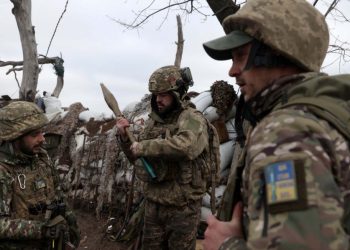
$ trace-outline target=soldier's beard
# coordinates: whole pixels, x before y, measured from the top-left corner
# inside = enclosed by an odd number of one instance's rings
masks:
[[[34,145],[27,145],[27,144],[20,141],[18,144],[18,149],[23,153],[27,155],[34,155],[40,152],[40,148],[42,147],[43,143],[39,143]]]
[[[165,118],[166,117],[170,114],[175,110],[176,110],[177,106],[177,104],[178,103],[174,102],[172,104],[166,107],[163,107],[160,111],[158,107],[156,111],[156,112],[161,118]]]

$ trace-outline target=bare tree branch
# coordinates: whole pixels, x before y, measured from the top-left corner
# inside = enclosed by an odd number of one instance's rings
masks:
[[[177,22],[178,32],[178,36],[177,49],[175,61],[174,65],[178,67],[180,67],[182,58],[184,43],[182,27],[181,17],[178,15],[176,16]]]
[[[46,56],[47,56],[51,45],[54,37],[56,33],[58,26],[63,17],[63,16],[65,13],[66,12],[69,0],[67,0],[63,11],[57,23],[51,38],[46,52],[45,55]]]
[[[114,18],[110,17],[109,18],[117,23],[122,25],[128,28],[129,29],[134,29],[139,27],[143,24],[151,17],[163,11],[175,6],[180,6],[189,2],[191,2],[194,0],[186,0],[182,2],[179,2],[171,4],[171,0],[168,5],[159,9],[158,9],[147,15],[142,19],[140,20],[142,21],[137,22],[142,13],[146,11],[155,1],[156,0],[153,0],[151,4],[147,7],[138,13],[135,19],[130,23],[129,24],[121,21]]]
[[[22,71],[23,69],[23,67],[17,68],[14,67],[10,69],[6,72],[6,76],[7,75],[12,72],[15,71]]]
[[[51,57],[53,58],[47,57],[43,58],[39,58],[38,61],[39,64],[53,64],[57,61],[55,60],[61,60],[61,58],[57,57]],[[9,66],[14,66],[12,67],[21,66],[23,65],[23,61],[0,61],[0,67]]]
[[[19,93],[20,99],[29,101],[33,101],[35,97],[35,91],[37,86],[39,70],[37,56],[37,50],[35,38],[35,33],[34,28],[31,21],[31,0],[11,0],[14,6],[11,12],[14,14],[19,32],[22,48],[24,65],[23,63],[23,72],[21,85],[21,89]]]
[[[223,21],[228,15],[230,15],[235,13],[239,10],[240,6],[235,3],[231,0],[224,0],[220,1],[214,0],[207,0],[207,2],[210,7],[220,23],[221,25]]]
[[[324,15],[326,18],[328,14],[334,9],[335,9],[336,5],[338,4],[340,0],[334,0],[331,5],[330,5],[328,9]]]

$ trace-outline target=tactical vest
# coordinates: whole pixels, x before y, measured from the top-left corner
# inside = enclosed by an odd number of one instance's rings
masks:
[[[339,75],[335,76],[319,75],[315,75],[315,73],[306,74],[305,79],[299,84],[289,89],[287,94],[288,99],[284,100],[281,104],[276,106],[275,110],[295,105],[303,105],[307,106],[309,111],[321,119],[325,120],[339,132],[348,142],[348,146],[350,149],[350,75]],[[348,194],[350,190],[342,190],[342,194],[344,198],[344,207],[343,226],[348,235],[350,233],[350,197]],[[338,179],[335,175],[334,179]]]
[[[44,220],[47,205],[56,199],[52,169],[47,154],[41,152],[38,156],[34,156],[30,164],[28,165],[13,165],[6,159],[0,159],[0,167],[2,171],[6,171],[11,180],[7,183],[11,183],[9,190],[12,194],[10,217],[14,219],[18,218],[32,220]]]
[[[207,189],[207,181],[211,171],[209,156],[209,150],[205,149],[195,160],[190,161],[178,160],[164,159],[157,157],[147,157],[147,160],[153,168],[157,176],[156,180],[151,180],[148,174],[144,169],[141,162],[138,159],[135,163],[136,167],[136,173],[137,177],[146,183],[145,194],[146,197],[156,202],[169,205],[182,205],[187,204],[188,200],[196,200],[202,198],[202,197]],[[177,133],[179,128],[177,122],[181,118],[180,116],[185,112],[200,112],[198,111],[191,111],[186,108],[182,112],[173,116],[170,120],[165,123],[156,122],[152,119],[149,119],[144,131],[140,136],[140,140],[158,139],[157,138],[165,139],[174,135]]]

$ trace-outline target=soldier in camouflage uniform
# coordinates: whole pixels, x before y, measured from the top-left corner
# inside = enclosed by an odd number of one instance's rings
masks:
[[[39,108],[33,103],[21,101],[11,103],[0,110],[0,249],[14,249],[18,250],[41,249],[62,249],[60,236],[64,237],[64,241],[70,241],[78,246],[80,236],[75,217],[72,212],[65,208],[63,201],[63,196],[58,184],[58,176],[51,161],[42,146],[45,141],[43,128],[48,122],[47,118]]]
[[[326,54],[329,40],[329,32],[323,15],[306,0],[249,0],[237,13],[227,17],[223,23],[226,36],[204,43],[204,48],[211,57],[217,60],[232,60],[233,64],[229,71],[229,75],[235,78],[245,102],[245,119],[249,120],[251,126],[247,133],[244,149],[234,169],[237,173],[232,175],[238,182],[235,188],[238,192],[225,192],[226,201],[239,200],[234,204],[227,204],[223,207],[224,213],[230,214],[230,218],[219,216],[220,221],[213,216],[208,218],[208,227],[205,233],[204,247],[206,250],[221,249],[349,249],[350,209],[349,201],[350,181],[349,123],[350,113],[350,75],[329,76],[319,72]]]
[[[139,159],[135,161],[136,176],[144,183],[143,189],[146,200],[144,222],[143,238],[142,243],[143,249],[152,250],[170,249],[177,250],[195,249],[197,225],[198,225],[202,198],[207,188],[207,178],[209,170],[208,157],[209,150],[207,121],[202,114],[191,106],[190,102],[182,100],[192,80],[184,74],[183,70],[173,66],[166,66],[154,71],[149,80],[149,90],[152,94],[151,104],[152,110],[146,123],[144,131],[140,134],[140,141],[132,144],[128,141],[125,132],[125,127],[129,127],[129,122],[123,118],[119,118],[116,125],[120,136],[119,140],[124,151],[132,161],[141,156],[147,159],[155,171],[156,179],[152,180],[144,169]]]

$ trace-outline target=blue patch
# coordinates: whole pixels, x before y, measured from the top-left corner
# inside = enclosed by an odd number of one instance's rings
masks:
[[[297,183],[294,162],[290,160],[291,161],[285,161],[271,164],[264,168],[264,173],[266,185],[267,204],[272,205],[281,203],[297,201],[298,200]]]

